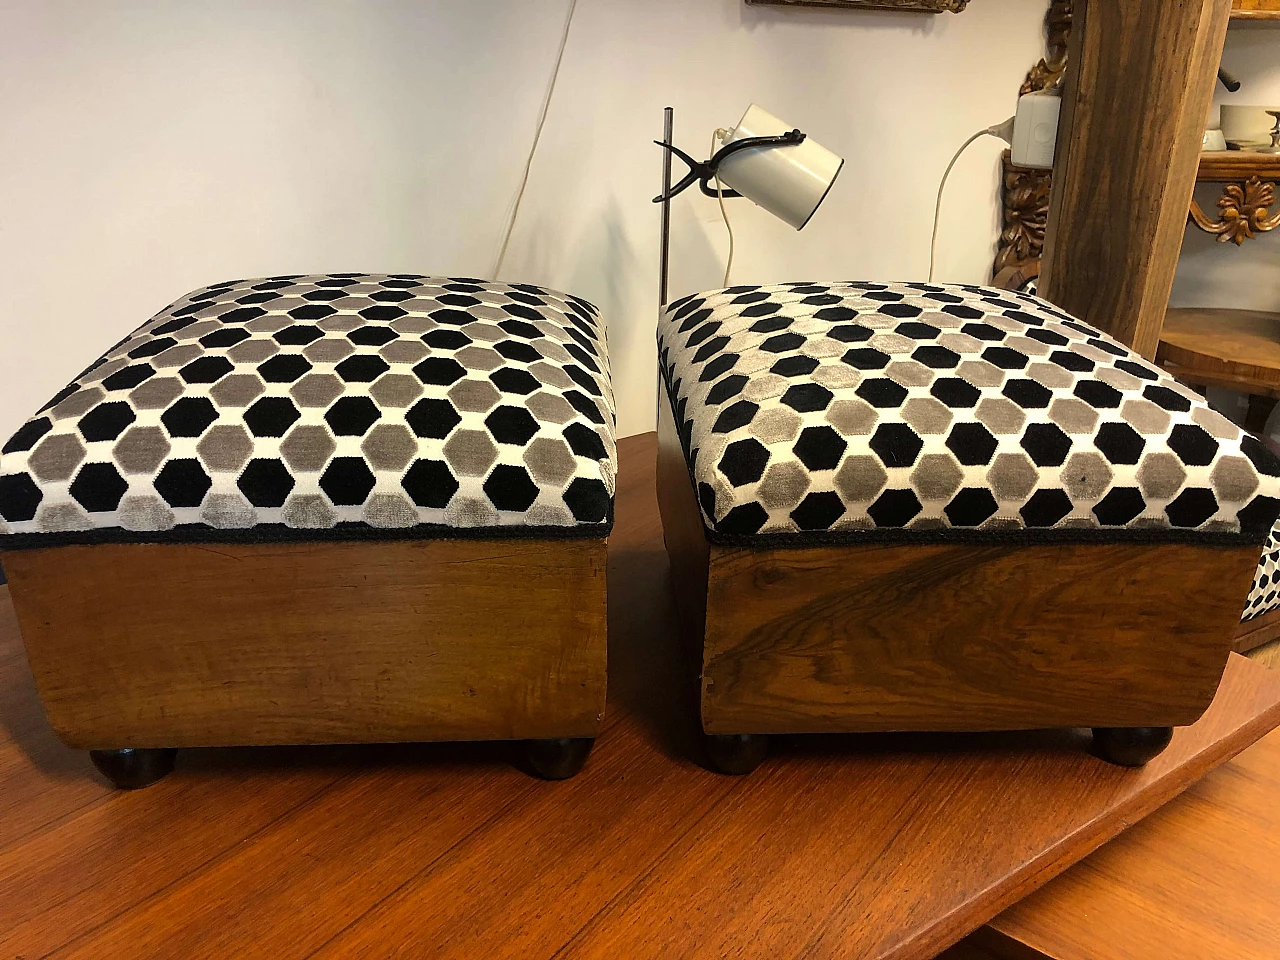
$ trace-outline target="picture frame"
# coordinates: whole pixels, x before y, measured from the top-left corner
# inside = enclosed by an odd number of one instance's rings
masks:
[[[750,5],[772,5],[853,8],[859,9],[937,14],[946,12],[955,13],[961,12],[967,7],[969,0],[745,0]]]

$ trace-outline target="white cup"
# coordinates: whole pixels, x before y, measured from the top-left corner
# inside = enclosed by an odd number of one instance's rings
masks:
[[[1226,141],[1241,143],[1270,143],[1272,129],[1276,121],[1266,111],[1272,108],[1262,105],[1223,104],[1221,108],[1221,129]]]

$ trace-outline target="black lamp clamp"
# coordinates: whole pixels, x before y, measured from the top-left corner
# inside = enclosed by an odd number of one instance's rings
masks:
[[[753,137],[737,140],[723,147],[706,162],[697,161],[670,142],[653,141],[658,145],[682,160],[689,169],[688,174],[666,192],[654,198],[655,203],[666,203],[697,182],[702,192],[713,199],[720,194],[710,183],[715,179],[719,166],[730,156],[745,149],[797,145],[805,141],[807,135],[796,128],[786,133],[778,136]],[[721,194],[727,198],[741,197],[736,191],[724,189]]]

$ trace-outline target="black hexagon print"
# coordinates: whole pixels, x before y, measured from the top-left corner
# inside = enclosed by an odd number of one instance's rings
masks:
[[[1243,619],[1249,620],[1280,609],[1280,524],[1269,535],[1264,548],[1262,558],[1256,572],[1253,586],[1247,602]]]
[[[741,286],[687,297],[670,305],[658,325],[660,364],[708,529],[713,537],[885,535],[1050,533],[1242,538],[1261,544],[1280,512],[1280,461],[1176,381],[1111,338],[1033,296],[974,286],[861,283],[791,283],[768,286]]]
[[[603,535],[611,524],[616,465],[615,414],[603,325],[594,306],[578,298],[530,285],[404,275],[335,274],[237,281],[204,288],[179,300],[105,355],[16,433],[0,451],[0,529],[14,546],[113,539],[325,538],[340,536]]]

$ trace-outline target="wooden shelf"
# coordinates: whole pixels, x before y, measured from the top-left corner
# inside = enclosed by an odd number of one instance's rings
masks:
[[[1234,0],[1231,20],[1254,21],[1280,21],[1280,0]]]
[[[1203,385],[1223,386],[1252,393],[1280,396],[1280,313],[1209,308],[1168,309],[1156,361],[1178,379]]]
[[[1254,176],[1263,180],[1280,181],[1280,154],[1267,154],[1243,151],[1230,150],[1201,153],[1197,176],[1197,182],[1243,182]]]

